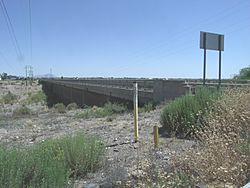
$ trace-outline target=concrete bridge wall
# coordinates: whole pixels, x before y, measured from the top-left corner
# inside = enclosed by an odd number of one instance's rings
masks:
[[[52,105],[59,102],[63,102],[67,104],[74,102],[81,106],[86,105],[101,105],[108,101],[115,102],[132,103],[133,99],[133,82],[137,81],[139,90],[139,104],[141,105],[149,102],[153,102],[157,103],[161,102],[165,100],[170,100],[174,98],[184,94],[190,90],[190,88],[185,81],[181,80],[169,80],[153,79],[155,80],[147,79],[44,79],[39,81],[41,82],[44,91],[48,97],[48,103]]]

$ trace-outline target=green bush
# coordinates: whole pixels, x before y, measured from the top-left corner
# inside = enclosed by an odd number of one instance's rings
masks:
[[[205,125],[204,119],[206,115],[207,111],[211,110],[215,99],[217,99],[220,95],[220,93],[214,90],[209,89],[205,88],[197,88],[194,96],[188,94],[175,99],[165,106],[161,114],[161,123],[165,132],[170,135],[175,136],[182,137],[182,138],[194,136],[198,130],[202,130]]]
[[[17,108],[13,111],[13,115],[18,116],[27,115],[31,114],[31,111],[27,106],[23,105],[22,106]]]
[[[71,103],[67,105],[66,110],[71,111],[69,110],[74,110],[78,108],[78,105],[75,103]]]
[[[43,91],[39,91],[37,92],[33,94],[32,95],[29,91],[28,95],[28,99],[27,100],[28,104],[32,104],[33,103],[37,104],[38,103],[45,104],[47,99],[47,98],[44,92]]]
[[[17,95],[14,94],[9,91],[8,92],[8,93],[2,96],[2,102],[6,104],[10,104],[14,103],[17,99]]]
[[[69,178],[83,176],[88,172],[95,170],[98,166],[103,155],[104,150],[102,144],[95,139],[86,137],[82,134],[78,134],[74,136],[68,136],[61,138],[50,140],[25,148],[6,148],[2,146],[0,148],[0,181],[1,187],[11,188],[28,187],[68,187]]]
[[[54,105],[54,108],[56,112],[61,113],[66,113],[66,108],[64,104],[62,103],[58,103]]]

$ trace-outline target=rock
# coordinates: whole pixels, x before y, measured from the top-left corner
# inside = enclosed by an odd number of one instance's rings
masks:
[[[168,156],[164,156],[163,159],[164,160],[169,160],[169,157]]]
[[[26,121],[26,123],[28,126],[32,126],[32,122],[33,124],[32,119],[31,121],[30,119]]]
[[[11,139],[14,141],[17,141],[19,138],[19,136],[15,136]]]
[[[138,149],[140,147],[138,145],[134,145],[134,149]]]
[[[100,188],[100,186],[99,185],[94,183],[90,183],[90,184],[83,185],[83,187],[81,188]]]
[[[2,128],[1,130],[0,128],[0,134],[6,134],[7,132],[7,130]]]
[[[116,185],[121,185],[121,181],[116,181]]]

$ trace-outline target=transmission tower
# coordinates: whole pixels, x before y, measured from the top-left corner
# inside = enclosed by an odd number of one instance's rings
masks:
[[[28,85],[27,82],[29,79],[30,81],[30,85],[32,85],[33,77],[33,67],[30,65],[26,65],[25,68],[26,82],[26,87]]]

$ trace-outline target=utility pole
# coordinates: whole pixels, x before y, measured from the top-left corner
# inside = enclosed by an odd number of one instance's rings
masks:
[[[30,81],[30,85],[32,85],[33,79],[33,67],[31,66],[29,66],[29,75],[28,73]]]
[[[29,83],[32,85],[33,77],[33,67],[30,65],[26,65],[25,68],[26,82],[26,87],[28,84],[27,85],[28,79],[32,82]]]
[[[52,68],[50,68],[50,73],[49,77],[52,78]]]
[[[26,85],[27,87],[27,72],[28,66],[26,64],[25,69],[25,75]]]

